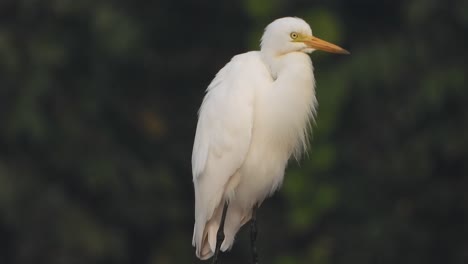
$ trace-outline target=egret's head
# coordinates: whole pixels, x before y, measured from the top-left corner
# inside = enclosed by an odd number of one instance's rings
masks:
[[[267,26],[263,35],[261,43],[261,50],[272,52],[278,55],[285,54],[291,52],[303,52],[310,53],[315,50],[321,50],[334,53],[349,54],[349,52],[340,47],[313,36],[310,26],[302,19],[293,17],[284,17],[286,18],[281,18],[274,21]]]

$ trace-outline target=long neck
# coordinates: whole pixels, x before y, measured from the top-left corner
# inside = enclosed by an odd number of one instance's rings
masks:
[[[283,71],[287,76],[293,76],[297,73],[301,79],[305,77],[310,77],[314,82],[313,67],[312,63],[308,54],[301,52],[289,52],[284,54],[278,53],[272,50],[268,49],[262,49],[260,52],[263,60],[269,69],[272,76],[275,80]]]
[[[276,129],[280,138],[289,145],[292,152],[297,156],[306,148],[308,137],[309,120],[314,118],[316,110],[317,102],[315,95],[315,82],[312,63],[308,54],[301,52],[291,52],[286,54],[277,56],[273,56],[267,53],[262,53],[263,60],[270,69],[271,74],[275,80],[274,84],[268,91],[268,98],[266,104],[275,106],[275,109],[270,110],[276,114],[273,115],[275,120],[289,120],[284,124]],[[283,130],[285,133],[278,133]]]

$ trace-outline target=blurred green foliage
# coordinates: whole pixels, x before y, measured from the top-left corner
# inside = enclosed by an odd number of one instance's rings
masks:
[[[299,164],[291,161],[282,190],[264,203],[259,212],[259,252],[262,263],[288,264],[297,263],[468,263],[468,177],[468,111],[464,108],[468,99],[467,55],[468,1],[458,0],[446,2],[426,0],[392,1],[230,1],[132,1],[10,0],[0,2],[0,249],[0,263],[197,263],[191,243],[193,219],[193,199],[190,159],[197,112],[204,90],[217,71],[234,55],[257,47],[263,28],[275,18],[289,15],[302,17],[310,23],[315,34],[351,50],[351,56],[338,56],[317,52],[313,54],[320,107],[314,130],[311,151]],[[247,235],[241,232],[232,251],[222,256],[221,263],[246,263],[249,255]]]

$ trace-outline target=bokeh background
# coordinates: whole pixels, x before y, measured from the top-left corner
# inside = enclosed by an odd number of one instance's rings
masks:
[[[80,264],[85,263],[198,263],[191,245],[194,203],[190,159],[198,109],[207,86],[215,74],[233,55],[257,48],[264,26],[280,16],[300,16],[311,24],[315,35],[351,50],[349,57],[316,52],[311,55],[316,69],[319,109],[310,154],[299,163],[291,162],[282,190],[265,202],[259,212],[259,251],[261,263],[281,264],[424,263],[468,263],[468,68],[468,2],[464,0],[440,1],[432,0],[358,1],[340,0],[178,1],[4,0],[0,2],[0,263]],[[248,228],[239,233],[234,249],[221,257],[221,264],[249,263]]]

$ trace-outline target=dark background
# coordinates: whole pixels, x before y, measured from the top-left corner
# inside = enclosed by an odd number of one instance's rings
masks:
[[[446,263],[468,263],[468,92],[467,88],[468,2],[463,0],[443,1],[427,0],[365,1],[333,0],[311,1],[299,0],[187,1],[2,0],[0,4],[0,263],[80,264],[85,263],[198,263],[191,245],[194,203],[190,159],[198,109],[207,86],[215,74],[233,55],[257,48],[263,28],[274,19],[284,16],[300,16],[310,23],[315,35],[349,49],[352,55],[342,56],[317,52],[311,55],[316,69],[317,91],[320,107],[309,156],[289,167],[283,188],[259,209],[259,251],[261,264]],[[221,255],[221,263],[247,263],[250,257],[247,229],[242,229],[231,253]]]

